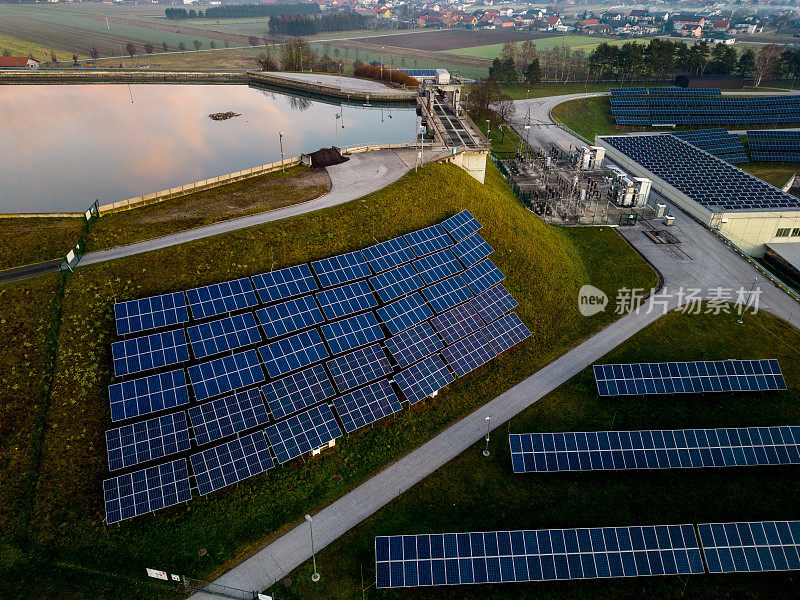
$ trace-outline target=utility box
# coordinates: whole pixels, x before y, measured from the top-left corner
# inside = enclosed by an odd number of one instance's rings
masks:
[[[450,74],[447,70],[443,69],[436,69],[435,73],[436,83],[440,85],[444,85],[449,84],[451,79]]]
[[[665,225],[668,226],[673,226],[675,220],[674,216],[670,215],[666,215],[668,216],[665,216]]]
[[[635,192],[635,206],[646,206],[652,183],[650,179],[633,177]]]
[[[665,204],[661,203],[657,203],[655,207],[655,218],[661,218],[665,216],[667,207]]]
[[[605,148],[598,146],[592,146],[588,149],[591,151],[592,159],[590,169],[599,169],[602,167],[606,151]]]

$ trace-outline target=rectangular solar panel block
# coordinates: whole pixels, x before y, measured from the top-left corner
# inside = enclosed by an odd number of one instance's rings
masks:
[[[465,271],[461,276],[474,294],[477,296],[506,278],[490,259],[485,260],[476,264]]]
[[[106,431],[106,440],[109,468],[111,472],[187,450],[190,446],[188,426],[185,412],[181,411]]]
[[[365,277],[369,277],[372,273],[360,250],[312,262],[311,266],[321,283],[323,288],[327,288]]]
[[[470,305],[474,308],[482,319],[487,323],[491,323],[503,315],[517,307],[518,303],[502,284],[501,284],[487,290],[470,301]]]
[[[361,251],[365,259],[377,274],[405,263],[415,258],[415,254],[402,237],[391,239],[364,249]]]
[[[666,575],[704,574],[703,562],[693,526],[689,524],[576,529],[527,530],[384,536],[375,538],[376,587],[380,589],[441,585],[452,585]]]
[[[366,347],[327,361],[327,366],[339,391],[345,392],[364,384],[391,373],[392,368],[383,350],[378,343]]]
[[[115,318],[117,334],[121,336],[157,328],[188,322],[189,318],[184,292],[176,292],[118,303],[114,305]]]
[[[188,367],[188,371],[195,397],[200,401],[223,394],[261,382],[265,379],[256,351],[252,349]]]
[[[307,295],[280,303],[271,305],[257,310],[256,315],[268,338],[272,339],[319,324],[325,320],[313,295]]]
[[[262,341],[262,336],[252,312],[246,312],[220,319],[192,326],[186,329],[195,359],[199,359],[258,343]]]
[[[461,275],[457,275],[426,287],[421,291],[430,305],[437,314],[445,311],[472,298],[474,295],[467,284],[463,280]]]
[[[278,419],[303,409],[334,396],[336,392],[322,364],[318,364],[309,368],[272,382],[261,388],[263,392],[273,416]]]
[[[412,263],[427,285],[429,285],[460,272],[462,268],[458,260],[450,249],[447,249],[428,255],[416,260]]]
[[[484,335],[495,351],[498,355],[523,341],[532,335],[530,331],[515,313],[510,313],[485,327],[483,330]]]
[[[421,288],[425,285],[422,279],[411,264],[405,264],[370,278],[369,282],[375,290],[382,301],[387,303]]]
[[[120,377],[131,374],[181,363],[189,360],[189,355],[185,332],[182,328],[121,341],[112,343],[112,353],[115,377]]]
[[[259,352],[266,365],[269,375],[274,378],[322,360],[330,355],[328,353],[317,329],[312,329],[271,343],[259,348]]]
[[[333,405],[343,424],[345,431],[349,433],[401,410],[400,403],[387,380],[383,379],[364,387],[338,397],[333,400]]]
[[[323,404],[292,416],[268,427],[265,431],[266,435],[279,463],[284,463],[303,454],[320,447],[341,436],[342,434],[329,405]]]
[[[189,484],[187,464],[184,458],[104,480],[103,486],[106,523],[111,524],[191,500],[191,490]]]
[[[701,544],[709,573],[758,572],[800,570],[800,520],[788,521],[737,522],[727,523],[703,523],[698,525]]]
[[[453,241],[441,225],[438,224],[409,233],[403,236],[405,240],[414,251],[416,255],[420,257],[448,247],[452,245]]]
[[[197,444],[202,445],[210,443],[214,441],[267,423],[269,418],[261,396],[257,388],[253,388],[189,408],[189,415]]]
[[[434,315],[419,293],[414,293],[377,309],[377,313],[392,334],[396,334],[417,324]]]
[[[272,468],[274,464],[263,432],[260,431],[219,445],[190,456],[190,461],[200,494],[204,495],[264,472]]]
[[[404,368],[425,357],[442,349],[444,345],[432,327],[427,321],[386,339],[385,346],[400,368]]]
[[[185,371],[182,368],[172,371],[114,384],[109,387],[109,395],[112,421],[119,421],[175,407],[189,403],[189,397]]]
[[[455,379],[444,363],[439,354],[434,354],[395,375],[394,380],[410,403],[414,404],[438,391]]]
[[[441,353],[458,378],[465,375],[489,361],[497,355],[492,347],[487,341],[481,332],[475,332],[469,336],[443,349]]]
[[[252,280],[261,300],[265,304],[314,291],[319,287],[307,263],[252,276]]]
[[[241,278],[236,280],[214,284],[198,288],[187,290],[186,294],[191,312],[194,319],[202,319],[254,306],[259,303],[250,278]]]
[[[442,338],[446,344],[450,345],[462,338],[484,327],[485,323],[473,308],[468,304],[462,304],[432,318],[430,322]]]
[[[385,336],[373,312],[366,312],[324,325],[320,328],[333,355],[338,354],[383,339]]]
[[[451,250],[467,268],[474,265],[490,255],[494,251],[491,247],[479,234],[475,234],[457,243]]]
[[[354,283],[335,288],[324,290],[315,295],[326,317],[331,320],[376,307],[378,303],[366,281],[359,281]]]
[[[442,222],[442,226],[451,236],[454,240],[458,242],[468,237],[481,229],[481,225],[471,214],[468,210],[464,210],[459,213],[449,218]]]

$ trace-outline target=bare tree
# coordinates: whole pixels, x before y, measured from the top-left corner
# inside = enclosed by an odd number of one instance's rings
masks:
[[[213,40],[212,39],[209,43],[211,49],[216,49],[216,42]]]
[[[168,52],[168,48],[169,49],[166,41],[162,41],[161,48],[162,46],[162,50],[164,53]]]
[[[491,105],[491,107],[500,118],[502,122],[509,123],[515,112],[515,108],[513,100],[507,96],[503,97]],[[505,134],[505,130],[501,130],[502,134],[501,138],[501,142],[504,141]]]
[[[136,52],[136,47],[132,42],[128,42],[125,47],[126,51],[132,59]]]
[[[154,47],[152,43],[147,43],[145,44],[144,45],[144,49],[147,54],[150,55],[154,52]]]
[[[258,45],[259,41],[257,37],[252,35],[248,37],[248,42],[250,46],[254,47]]]
[[[195,48],[195,51],[199,51],[200,47],[201,49],[202,43],[198,40],[193,40],[193,44]]]
[[[781,50],[776,44],[770,44],[763,47],[758,53],[755,62],[755,68],[754,87],[759,87],[763,82],[767,82],[773,79],[776,73]]]
[[[59,63],[57,56],[55,52],[51,50],[51,61],[53,64],[58,65]]]
[[[73,66],[75,66],[75,67],[79,66],[78,58],[77,54],[73,54]]]
[[[93,46],[89,48],[89,53],[90,57],[94,60],[98,60],[97,59],[99,55],[97,48]]]
[[[186,50],[186,46],[184,42],[180,42],[178,45],[178,48],[182,53]]]

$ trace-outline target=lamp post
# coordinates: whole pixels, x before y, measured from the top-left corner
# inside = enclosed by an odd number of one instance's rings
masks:
[[[750,290],[748,297],[750,299],[752,299],[752,295],[757,281],[757,275],[754,279],[752,284]],[[738,324],[743,324],[743,316],[745,308],[746,307],[743,307],[740,312],[739,318],[737,321]]]
[[[280,153],[281,151],[281,164],[282,172],[285,172],[284,163],[284,152],[282,144],[282,137],[284,136],[284,132],[283,131],[279,131]]]
[[[483,452],[484,457],[490,457],[489,445],[490,433],[490,429],[491,417],[486,417],[485,420],[487,424],[487,429],[485,438],[486,446]]]
[[[313,521],[312,517],[308,513],[305,516],[306,521],[309,522],[311,538],[312,555],[313,567],[313,573],[311,578],[313,582],[317,582],[320,580],[320,576],[317,571],[315,557],[315,553],[313,535]]]

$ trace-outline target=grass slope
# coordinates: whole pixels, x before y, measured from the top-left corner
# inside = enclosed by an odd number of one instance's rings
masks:
[[[73,53],[62,51],[56,51],[46,46],[0,33],[0,53],[7,49],[12,56],[33,56],[33,58],[41,62],[50,61],[51,57],[51,52],[55,52],[56,56],[59,61],[72,63]],[[78,59],[87,58],[78,52]]]
[[[549,51],[556,47],[566,46],[574,50],[583,50],[588,52],[601,43],[605,42],[611,45],[621,45],[630,40],[617,40],[593,36],[577,35],[572,34],[531,40],[538,51]],[[467,56],[492,59],[500,56],[504,43],[493,44],[449,50],[445,50],[445,52]],[[523,42],[517,42],[517,47],[520,51]]]
[[[0,218],[0,233],[4,240],[3,248],[0,252],[0,270],[41,262],[64,256],[75,243],[78,237],[84,231],[84,222],[82,218]]]
[[[61,597],[110,597],[116,580],[103,574],[139,578],[145,565],[206,578],[235,563],[310,511],[329,503],[392,460],[413,449],[452,422],[497,395],[609,321],[613,314],[594,319],[580,318],[575,300],[579,286],[588,282],[604,289],[655,286],[656,276],[611,228],[559,230],[545,225],[518,203],[498,172],[489,164],[486,185],[481,185],[455,166],[435,164],[410,174],[381,191],[345,205],[148,254],[78,269],[65,289],[54,380],[30,533],[29,563],[33,570],[56,563],[71,570],[70,586],[61,585]],[[340,441],[335,450],[313,460],[297,461],[188,504],[110,527],[103,525],[101,482],[107,475],[103,434],[110,424],[106,386],[112,382],[110,348],[114,337],[113,302],[217,282],[353,250],[443,220],[466,207],[485,225],[482,234],[496,250],[492,258],[507,276],[507,286],[521,304],[518,313],[535,334],[525,344],[449,387],[431,403],[423,403]],[[55,575],[21,595],[29,596],[62,584]],[[76,565],[96,571],[79,583]],[[200,547],[208,550],[208,556],[198,557]],[[115,597],[136,596],[133,590]]]
[[[641,332],[599,362],[625,362],[776,357],[780,362],[790,388],[787,392],[764,394],[720,394],[633,398],[598,398],[590,367],[510,421],[491,436],[491,457],[481,456],[482,443],[476,445],[316,555],[322,582],[310,583],[311,565],[305,564],[290,574],[292,587],[276,586],[275,593],[284,599],[361,598],[362,578],[366,587],[374,582],[374,536],[442,532],[661,524],[737,520],[795,519],[800,484],[796,466],[748,468],[513,475],[507,437],[508,432],[650,429],[757,426],[800,423],[800,331],[765,313],[747,315],[743,326],[731,315],[684,315],[673,312]],[[365,598],[494,599],[553,598],[619,599],[624,598],[790,598],[796,595],[797,575],[790,573],[652,578],[426,588],[422,590],[383,591],[367,590]]]

